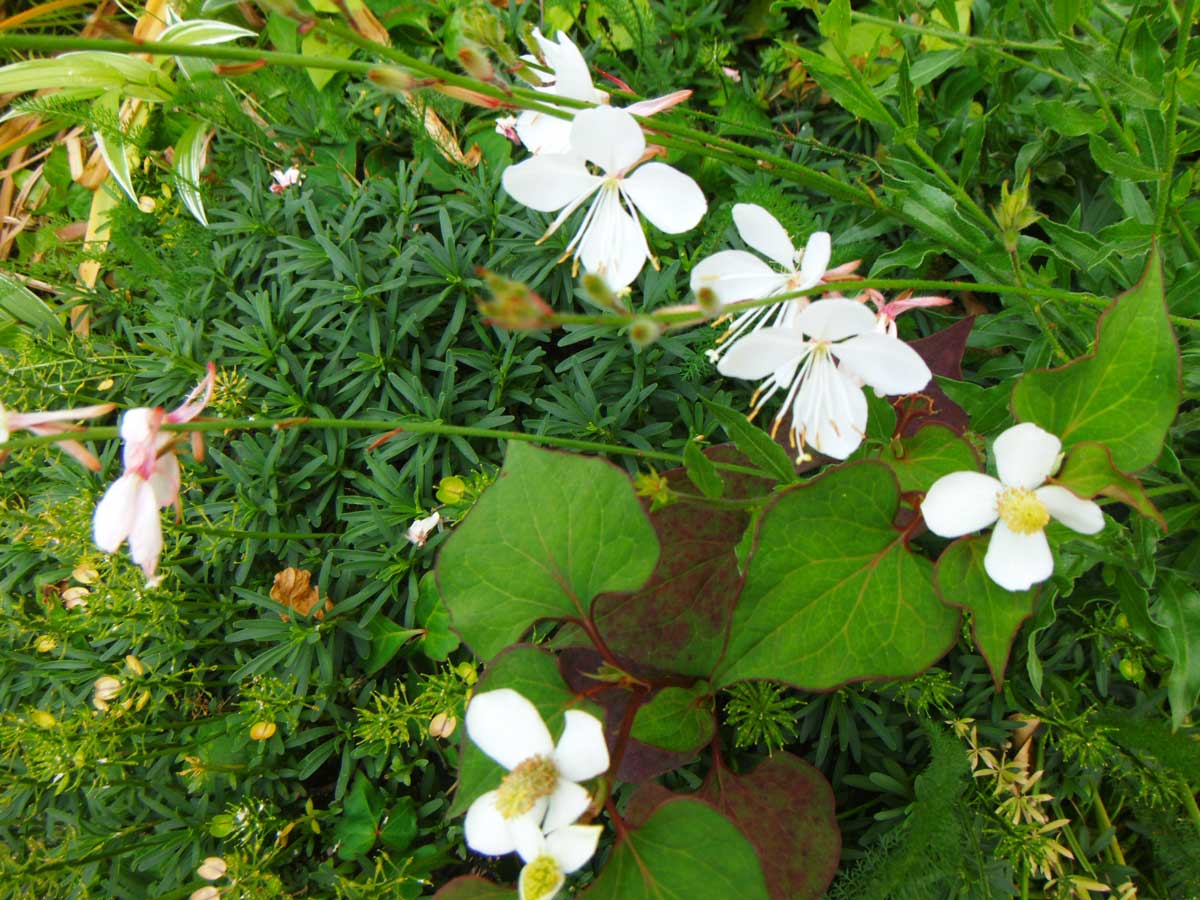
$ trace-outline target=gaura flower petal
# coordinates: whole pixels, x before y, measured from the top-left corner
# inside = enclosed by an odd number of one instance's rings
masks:
[[[166,414],[165,421],[174,424],[186,423],[196,418],[211,401],[215,387],[216,377],[216,368],[214,363],[210,361],[206,367],[206,375],[187,396],[180,406]]]
[[[163,454],[157,458],[148,484],[158,506],[165,508],[175,502],[178,497],[181,481],[179,463],[174,453],[169,452]]]
[[[799,389],[792,410],[792,429],[798,444],[802,441],[819,452],[838,459],[845,459],[861,444],[867,421],[867,404],[861,389],[826,356],[813,360],[811,367]]]
[[[539,112],[526,110],[516,117],[515,132],[521,143],[532,153],[536,155],[552,154],[570,155],[571,120],[558,118]]]
[[[689,89],[684,89],[665,95],[636,102],[625,107],[626,111],[634,115],[649,116],[673,107],[689,99],[693,92]]]
[[[1042,485],[1053,471],[1061,449],[1060,439],[1032,423],[1022,423],[1008,429],[997,437],[992,448],[1000,481],[1007,486],[1032,489]]]
[[[550,797],[542,827],[547,832],[574,823],[587,809],[591,802],[591,796],[587,790],[573,781],[561,779]]]
[[[872,331],[854,337],[833,346],[831,350],[845,369],[882,394],[895,395],[914,393],[927,386],[932,377],[931,371],[917,352],[900,340]]]
[[[1002,521],[997,521],[984,560],[985,572],[1000,586],[1011,591],[1025,590],[1053,575],[1053,561],[1048,542],[1043,531],[1021,534],[1013,531]]]
[[[665,233],[676,234],[689,230],[698,224],[707,210],[707,204],[702,191],[692,178],[663,163],[651,162],[641,166],[622,181],[622,189],[633,204],[650,223]]]
[[[921,504],[921,513],[929,530],[942,537],[955,538],[987,527],[998,519],[997,498],[1004,486],[996,479],[980,472],[961,471],[943,476],[933,484]]]
[[[93,524],[93,536],[96,544],[103,552],[114,553],[129,535],[132,529],[136,507],[136,494],[140,490],[142,481],[138,475],[127,473],[119,478],[109,487],[95,510]]]
[[[734,206],[732,212],[733,220],[740,236],[746,244],[774,261],[783,269],[790,271],[795,267],[795,250],[791,240],[782,225],[764,208],[755,204],[738,203]]]
[[[464,839],[471,849],[483,854],[497,856],[512,852],[518,847],[511,825],[515,820],[504,819],[496,807],[497,791],[489,791],[477,798],[468,809],[464,823]]]
[[[573,873],[583,866],[595,853],[603,828],[598,825],[573,825],[550,832],[545,839],[547,851],[556,861],[565,873]]]
[[[571,143],[573,151],[598,166],[607,173],[614,175],[636,163],[645,151],[646,143],[641,127],[631,115],[623,110],[607,107],[598,107],[580,111],[572,122]]]
[[[534,756],[550,756],[554,749],[552,738],[536,707],[517,691],[505,688],[474,695],[467,708],[465,718],[467,732],[470,738],[484,753],[510,771],[523,761]]]
[[[812,303],[799,313],[793,325],[815,340],[836,341],[873,331],[877,318],[862,304],[846,298],[827,298]]]
[[[142,568],[147,577],[152,579],[163,548],[163,539],[162,526],[158,503],[153,490],[147,482],[142,482],[136,494],[134,502],[134,511],[129,538],[130,556],[133,561]]]
[[[780,370],[786,365],[794,365],[806,355],[810,346],[796,328],[781,328],[767,327],[752,333],[734,343],[720,360],[717,367],[721,375],[752,380],[762,379]]]
[[[1080,498],[1066,488],[1058,485],[1045,485],[1034,491],[1035,495],[1044,505],[1052,517],[1073,530],[1083,534],[1096,534],[1104,529],[1104,516],[1100,507],[1094,502]]]
[[[721,303],[726,304],[742,300],[763,298],[781,289],[788,282],[788,276],[776,272],[760,259],[747,251],[737,250],[725,250],[701,260],[693,269],[690,278],[690,287],[695,293],[706,287],[713,290]]]
[[[580,50],[565,32],[559,32],[554,42],[548,39],[537,28],[531,34],[538,43],[547,64],[554,72],[554,94],[583,101],[592,100],[595,91],[586,62]]]
[[[575,201],[585,198],[596,190],[602,181],[599,177],[588,172],[582,160],[572,155],[544,154],[530,158],[505,169],[502,176],[502,184],[506,192],[521,204],[542,212],[555,211]]]
[[[569,710],[564,713],[565,724],[563,732],[554,751],[553,759],[562,777],[573,782],[586,781],[607,771],[610,763],[607,745],[600,720],[588,713],[577,710]]]
[[[805,247],[799,271],[800,283],[797,289],[803,290],[813,287],[819,283],[826,273],[832,252],[831,234],[821,231],[811,234]]]
[[[621,204],[619,191],[605,187],[590,214],[591,220],[585,224],[578,250],[579,257],[587,271],[600,275],[611,289],[620,290],[634,281],[649,256],[649,250],[640,224]]]

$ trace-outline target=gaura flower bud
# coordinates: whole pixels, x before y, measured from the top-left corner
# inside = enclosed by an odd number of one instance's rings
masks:
[[[651,318],[643,316],[636,319],[630,326],[628,334],[631,342],[636,349],[641,350],[650,346],[662,335],[662,327],[658,322]]]
[[[697,304],[702,313],[707,317],[714,318],[722,313],[722,304],[715,290],[710,287],[705,286],[700,288],[696,293]]]
[[[1011,253],[1017,249],[1020,232],[1041,218],[1041,214],[1030,206],[1029,175],[1028,170],[1020,187],[1010,193],[1007,180],[1002,183],[1001,203],[993,209],[993,213],[1003,233],[1005,247]]]
[[[86,587],[72,587],[63,591],[61,595],[66,609],[73,609],[79,607],[87,607],[87,602],[86,597],[91,593]]]
[[[581,284],[589,300],[599,306],[610,309],[619,307],[617,296],[601,276],[588,271],[581,279]]]
[[[145,708],[151,697],[151,692],[147,689],[143,689],[139,695],[135,706],[135,710],[140,712]]]
[[[378,87],[391,93],[405,93],[413,90],[421,86],[417,79],[409,73],[394,67],[382,67],[369,70],[367,78]]]
[[[453,734],[457,726],[457,718],[445,712],[441,712],[434,716],[429,725],[429,733],[432,738],[448,738]]]
[[[197,875],[203,879],[212,881],[224,877],[227,871],[227,865],[223,858],[217,857],[206,857],[197,870]]]
[[[81,584],[85,585],[94,583],[99,577],[98,571],[90,566],[80,565],[73,570],[72,574],[72,578]]]
[[[40,635],[37,639],[34,646],[38,653],[48,653],[53,651],[58,646],[56,641],[51,635]]]
[[[275,722],[265,721],[260,721],[251,726],[250,732],[250,736],[253,740],[260,741],[264,741],[268,740],[275,735],[277,728]]]
[[[492,297],[488,299],[477,298],[477,302],[488,323],[502,328],[524,330],[546,328],[546,319],[554,313],[540,296],[533,292],[527,285],[482,269],[477,272],[483,277]]]
[[[35,709],[29,712],[29,718],[39,729],[46,730],[53,728],[57,723],[57,719],[50,713],[39,709]]]
[[[189,900],[219,900],[220,896],[220,890],[213,886],[209,885],[198,889],[191,894]]]
[[[102,676],[94,681],[94,689],[96,698],[102,700],[109,700],[116,696],[120,691],[122,687],[122,683],[118,678],[111,676]]]
[[[492,82],[495,78],[495,70],[483,49],[473,42],[464,40],[457,51],[457,58],[464,71],[472,77],[485,82]]]

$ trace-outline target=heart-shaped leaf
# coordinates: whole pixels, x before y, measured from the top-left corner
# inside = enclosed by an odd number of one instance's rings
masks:
[[[1151,518],[1166,532],[1166,523],[1159,511],[1149,499],[1140,481],[1120,471],[1114,466],[1111,454],[1104,445],[1090,442],[1076,444],[1065,460],[1060,470],[1053,480],[1066,487],[1079,496],[1088,499],[1098,495],[1113,497],[1130,506],[1146,517]]]
[[[712,739],[715,727],[710,689],[706,682],[701,682],[691,688],[667,687],[658,692],[651,700],[637,710],[630,736],[651,746],[682,753],[694,751]]]
[[[961,470],[979,471],[980,465],[978,454],[972,446],[947,426],[933,424],[922,428],[910,437],[897,437],[884,446],[878,458],[894,472],[902,492],[925,492],[942,476]]]

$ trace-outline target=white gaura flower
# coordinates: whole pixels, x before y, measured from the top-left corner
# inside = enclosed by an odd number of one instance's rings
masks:
[[[6,444],[13,432],[25,430],[37,436],[64,435],[79,429],[76,425],[68,424],[68,420],[97,417],[105,414],[115,408],[115,404],[107,403],[91,406],[64,410],[22,413],[7,409],[0,403],[0,445]],[[61,448],[90,470],[100,471],[100,461],[77,441],[64,437],[56,441]],[[7,451],[0,449],[0,462],[7,458]]]
[[[732,212],[734,223],[743,241],[776,264],[783,271],[777,271],[753,254],[742,250],[724,250],[704,259],[693,268],[690,282],[693,293],[709,288],[722,306],[732,302],[765,298],[776,294],[809,289],[820,283],[825,276],[831,256],[831,235],[825,231],[812,233],[803,251],[796,248],[780,223],[763,207],[753,204],[735,204]],[[806,297],[783,302],[776,306],[767,306],[750,309],[739,314],[719,342],[726,345],[748,332],[768,325],[782,327],[809,302]],[[721,355],[719,350],[713,353],[713,362]]]
[[[901,341],[875,331],[876,317],[863,304],[842,297],[816,301],[796,313],[785,326],[761,328],[733,343],[717,366],[722,375],[765,381],[753,397],[754,415],[779,389],[785,389],[784,402],[771,430],[774,435],[786,413],[791,412],[791,442],[799,451],[806,445],[833,458],[846,459],[860,444],[865,434],[868,407],[861,386],[865,383],[881,394],[898,395],[920,391],[932,378],[930,370],[917,353]]]
[[[419,548],[424,546],[430,536],[439,525],[441,521],[440,513],[435,510],[430,516],[414,520],[405,533],[406,539]]]
[[[551,900],[562,887],[566,875],[577,871],[594,855],[602,829],[599,825],[570,825],[545,834],[539,829],[518,843],[517,851],[525,863],[519,876],[518,889],[519,900]]]
[[[274,182],[270,187],[270,192],[280,194],[290,187],[299,184],[301,177],[300,171],[296,166],[292,166],[285,170],[272,170],[271,174]]]
[[[641,164],[647,158],[645,137],[634,117],[624,110],[602,107],[580,111],[571,125],[572,154],[542,154],[506,168],[501,179],[505,190],[517,201],[538,211],[560,211],[541,241],[553,234],[573,212],[595,195],[564,257],[573,253],[587,271],[599,275],[613,291],[621,290],[634,280],[651,254],[637,216],[639,212],[662,231],[674,234],[686,231],[697,225],[708,207],[697,182],[667,164],[653,162]],[[585,163],[592,163],[604,174],[594,174]]]
[[[929,529],[942,537],[955,538],[996,524],[984,559],[985,572],[1000,586],[1011,591],[1025,590],[1051,576],[1054,562],[1043,530],[1052,517],[1078,533],[1094,534],[1104,529],[1104,516],[1098,504],[1078,497],[1063,486],[1044,484],[1057,467],[1062,446],[1059,438],[1030,423],[1022,423],[1006,430],[994,441],[993,450],[999,479],[973,471],[954,472],[935,481],[922,503],[921,512]]]
[[[535,705],[513,689],[500,689],[475,695],[465,713],[467,735],[484,753],[508,770],[499,787],[478,797],[467,811],[464,828],[466,842],[473,850],[488,855],[504,855],[520,848],[537,848],[543,832],[554,833],[575,822],[591,803],[590,793],[578,783],[605,773],[610,764],[601,721],[583,711],[567,710],[564,729],[556,746]]]

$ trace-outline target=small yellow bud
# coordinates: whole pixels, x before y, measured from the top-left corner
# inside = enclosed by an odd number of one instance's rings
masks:
[[[139,695],[135,707],[136,711],[142,711],[148,703],[151,697],[150,691],[147,689],[143,689]]]
[[[224,877],[227,871],[227,864],[221,857],[206,857],[197,870],[197,875],[203,879],[212,881]]]
[[[208,885],[198,889],[191,894],[189,900],[219,900],[220,896],[220,891],[214,886]]]
[[[148,195],[144,195],[138,199],[138,208],[144,213],[152,213],[156,208],[156,201]]]
[[[258,721],[250,728],[250,736],[253,740],[260,741],[264,741],[268,740],[275,735],[277,728],[275,722],[263,721]]]
[[[86,608],[87,604],[86,598],[91,592],[85,587],[71,587],[62,592],[62,597],[65,609],[73,609],[78,607],[82,607]]]
[[[103,391],[110,390],[116,384],[112,378],[106,378],[97,384],[97,389]]]
[[[458,664],[455,671],[462,680],[468,685],[474,685],[478,680],[478,673],[476,668],[472,662],[465,661]]]
[[[50,653],[58,646],[56,639],[49,635],[42,635],[37,638],[34,646],[38,653]]]
[[[146,670],[144,664],[134,655],[130,654],[125,656],[125,663],[131,673],[136,676],[141,676],[145,674]]]
[[[117,695],[121,689],[122,683],[118,678],[111,676],[102,676],[94,681],[94,687],[95,695],[97,699],[106,701],[111,699]]]
[[[456,476],[447,476],[440,481],[436,494],[438,501],[447,504],[456,504],[462,501],[466,494],[467,486],[463,478]]]
[[[451,736],[455,730],[457,725],[457,718],[445,712],[441,712],[434,716],[429,725],[429,733],[432,738],[447,738]]]
[[[79,583],[84,585],[91,584],[99,578],[99,574],[97,570],[85,565],[79,565],[72,573],[72,578]],[[106,379],[108,387],[112,387],[112,379]],[[101,383],[97,388],[102,390],[105,389],[105,383]]]
[[[420,86],[414,76],[400,69],[392,67],[381,67],[369,70],[367,77],[374,84],[384,90],[395,93],[402,93],[410,91]]]
[[[50,713],[39,709],[35,709],[29,712],[29,719],[39,728],[45,730],[52,729],[57,723],[57,719]]]

